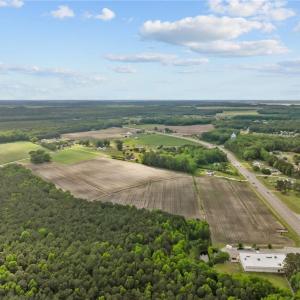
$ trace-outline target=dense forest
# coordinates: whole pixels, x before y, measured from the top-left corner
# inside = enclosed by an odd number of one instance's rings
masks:
[[[205,167],[211,164],[218,163],[227,163],[227,158],[225,153],[217,148],[213,149],[208,149],[201,146],[185,145],[180,147],[166,147],[157,151],[145,152],[142,157],[142,163],[151,166],[159,167],[168,169],[173,170],[185,172],[193,174],[198,168]]]
[[[17,165],[11,165],[0,169],[0,299],[7,299],[167,299],[240,299],[244,300],[275,299],[291,299],[289,292],[281,290],[273,286],[267,281],[257,278],[240,275],[232,276],[218,273],[207,264],[198,259],[201,253],[207,253],[210,242],[209,229],[206,222],[185,219],[179,216],[174,216],[158,211],[139,210],[133,207],[86,201],[74,198],[68,193],[56,189],[53,184],[47,183],[33,175],[29,170]]]
[[[257,103],[198,101],[75,101],[18,101],[10,102],[0,101],[0,143],[18,140],[27,140],[36,137],[40,139],[56,137],[63,133],[81,131],[133,124],[145,124],[154,123],[168,125],[185,125],[213,123],[218,129],[225,129],[229,131],[249,128],[253,132],[278,133],[282,131],[299,132],[300,124],[300,111],[299,106],[280,106],[273,104],[268,105]],[[228,118],[218,118],[217,114],[228,111],[243,111],[246,110],[255,110],[259,113],[254,115],[249,114],[235,115]]]

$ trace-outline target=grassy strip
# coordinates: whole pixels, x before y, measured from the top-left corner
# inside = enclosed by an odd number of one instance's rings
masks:
[[[265,204],[272,214],[288,231],[285,235],[289,238],[294,241],[295,245],[296,246],[300,246],[300,238],[298,235],[288,223],[278,214],[268,202],[268,201],[264,199],[265,198],[261,196],[261,194],[256,191],[257,190],[253,188],[251,184],[248,184],[253,191],[261,201]]]
[[[254,272],[248,273],[244,272],[240,264],[238,263],[226,263],[222,264],[218,264],[213,267],[219,272],[230,274],[241,274],[245,276],[253,277],[257,277],[268,280],[269,281],[274,285],[283,289],[287,289],[290,290],[290,287],[288,282],[285,276],[283,275],[268,273],[262,273]]]

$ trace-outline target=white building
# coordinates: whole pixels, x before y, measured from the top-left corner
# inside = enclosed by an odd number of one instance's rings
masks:
[[[231,139],[236,139],[237,135],[233,132],[231,135]]]
[[[284,272],[283,268],[286,255],[285,253],[264,253],[245,251],[241,251],[239,252],[240,262],[245,272],[259,272],[278,273],[282,273]]]

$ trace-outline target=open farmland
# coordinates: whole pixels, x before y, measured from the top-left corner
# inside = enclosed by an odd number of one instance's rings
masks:
[[[191,125],[177,126],[154,124],[147,124],[143,125],[137,125],[138,128],[142,128],[150,130],[154,130],[155,127],[159,130],[165,130],[163,129],[168,128],[170,129],[178,135],[185,136],[197,135],[201,135],[202,133],[210,131],[214,129],[214,127],[212,124],[198,125]]]
[[[133,146],[137,145],[148,146],[160,146],[160,145],[172,147],[173,146],[180,146],[188,144],[193,145],[197,145],[197,143],[173,136],[160,134],[156,133],[149,133],[145,134],[140,134],[134,138],[130,138],[125,140],[125,145],[129,145]]]
[[[16,142],[0,144],[0,164],[4,164],[24,159],[29,158],[29,152],[35,150],[43,148],[39,146],[30,142],[25,142],[21,141],[23,142]]]
[[[273,216],[267,208],[248,186],[246,183],[236,182],[210,177],[196,178],[201,199],[203,203],[207,220],[210,225],[213,242],[222,244],[229,243],[236,243],[240,242],[250,244],[254,243],[259,244],[264,244],[283,245],[289,243],[288,239],[276,231],[283,228]]]
[[[54,183],[59,187],[65,190],[69,190],[74,196],[90,200],[94,200],[106,195],[132,187],[136,187],[153,181],[163,180],[173,178],[178,178],[187,177],[187,175],[183,174],[149,167],[139,164],[121,161],[102,157],[96,159],[85,161],[70,165],[64,165],[56,163],[52,163],[40,165],[28,165],[33,171],[35,173],[45,179]]]
[[[135,129],[131,129],[118,127],[113,127],[105,129],[92,131],[79,132],[64,134],[62,136],[63,138],[75,140],[84,139],[101,139],[112,138],[110,139],[117,138],[121,138],[125,136],[127,132],[135,133],[136,131]]]
[[[188,218],[202,218],[203,216],[201,213],[198,202],[198,198],[194,186],[192,177],[186,177],[184,178],[180,178],[157,181],[153,181],[141,186],[114,193],[108,196],[102,198],[99,200],[106,202],[111,202],[126,205],[133,205],[138,208],[159,209],[174,214],[182,215]]]
[[[100,155],[99,151],[93,150],[83,146],[77,145],[56,152],[52,154],[52,161],[55,162],[65,164],[72,164],[77,163],[81,161],[88,160],[95,158]]]

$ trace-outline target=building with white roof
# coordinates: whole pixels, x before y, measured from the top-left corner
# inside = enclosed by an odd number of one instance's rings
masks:
[[[257,272],[280,273],[284,273],[283,266],[284,268],[284,261],[286,257],[286,253],[265,253],[246,251],[239,251],[240,263],[241,263],[244,270],[244,271],[249,272]]]

